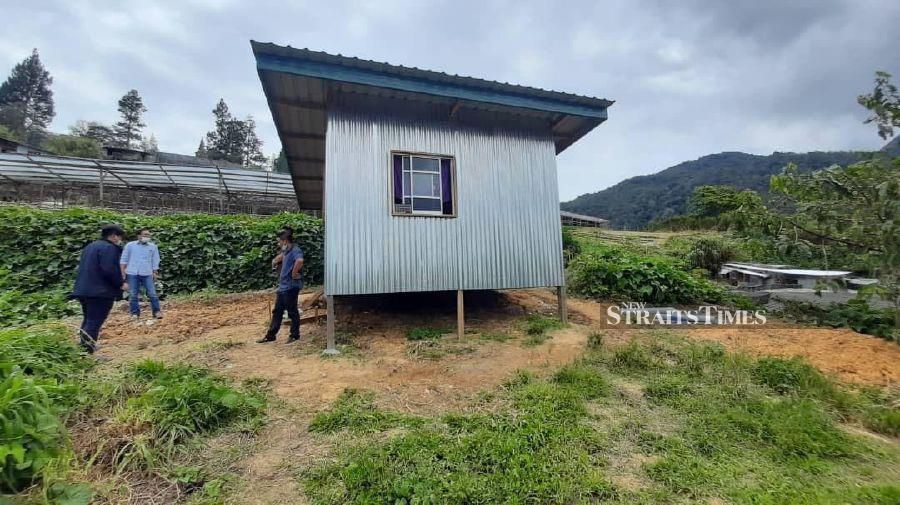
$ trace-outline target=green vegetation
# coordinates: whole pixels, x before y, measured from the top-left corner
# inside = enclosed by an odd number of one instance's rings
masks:
[[[325,433],[330,433],[342,430],[348,430],[358,432],[376,432],[398,427],[413,427],[421,425],[421,419],[411,416],[377,409],[374,405],[374,392],[351,389],[347,389],[338,398],[330,411],[317,414],[311,422],[309,428],[310,432]]]
[[[544,342],[549,336],[548,332],[554,330],[562,328],[563,324],[558,318],[547,316],[540,314],[531,314],[526,319],[524,325],[524,330],[526,334],[526,338],[523,342],[524,345],[529,346],[538,345]]]
[[[780,172],[784,166],[794,162],[802,171],[818,170],[834,165],[846,165],[860,161],[866,154],[854,152],[775,153],[765,156],[734,152],[723,152],[684,162],[651,175],[633,177],[601,191],[582,195],[569,202],[561,203],[562,210],[609,219],[612,228],[636,230],[645,228],[653,221],[688,214],[691,194],[698,186],[711,185],[732,185],[740,190],[747,189],[763,194],[768,191],[770,177]],[[684,229],[698,229],[692,226]]]
[[[854,299],[845,304],[830,303],[826,305],[790,300],[783,300],[781,314],[788,319],[800,323],[834,327],[848,327],[857,332],[881,337],[890,340],[897,340],[898,336],[895,329],[895,309],[886,308],[882,309],[872,308],[865,299]]]
[[[41,482],[44,496],[57,500],[87,494],[88,498],[71,503],[87,503],[91,492],[82,484],[65,482],[70,471],[78,478],[66,425],[85,419],[104,419],[111,411],[115,414],[98,427],[97,453],[84,455],[96,465],[107,465],[119,471],[129,469],[162,473],[183,456],[178,452],[198,437],[228,426],[251,430],[258,426],[264,413],[265,399],[259,391],[237,389],[207,370],[188,365],[170,365],[147,360],[118,370],[94,370],[92,361],[78,350],[66,327],[58,324],[23,328],[0,330],[0,490],[7,493],[21,491]]]
[[[657,255],[651,256],[634,253],[618,247],[595,243],[570,263],[569,270],[570,277],[569,286],[572,292],[587,297],[608,300],[622,300],[655,303],[676,303],[715,302],[723,299],[723,290],[704,279],[693,276],[685,271],[686,264],[674,259]]]
[[[610,497],[611,486],[595,468],[603,440],[589,425],[585,399],[605,393],[594,373],[572,368],[556,382],[528,382],[511,386],[507,394],[511,407],[495,414],[451,414],[435,420],[420,419],[421,426],[409,429],[395,436],[348,447],[337,460],[314,467],[303,474],[305,492],[317,503],[499,503],[508,502],[559,503]]]
[[[275,254],[274,233],[288,224],[295,230],[295,240],[304,248],[305,262],[303,273],[305,282],[313,284],[322,282],[322,245],[323,229],[321,220],[302,214],[283,214],[265,218],[245,216],[218,216],[198,214],[163,216],[145,216],[100,210],[76,209],[48,211],[19,206],[2,206],[0,210],[0,303],[0,324],[12,324],[71,314],[77,311],[77,305],[66,304],[63,294],[71,289],[80,251],[85,245],[99,236],[99,228],[103,223],[114,222],[123,224],[130,238],[142,225],[153,229],[163,260],[161,290],[164,294],[190,293],[202,290],[238,291],[269,288],[275,282],[268,263]],[[38,241],[23,248],[20,239],[24,235]]]
[[[440,339],[445,333],[450,333],[450,329],[442,328],[418,327],[409,329],[406,334],[407,340],[413,341],[430,340]]]
[[[734,504],[783,503],[895,503],[900,491],[894,480],[900,467],[900,451],[894,443],[857,435],[840,427],[840,423],[864,424],[882,433],[892,433],[872,422],[879,416],[899,414],[891,399],[837,385],[802,361],[767,358],[758,361],[727,353],[718,345],[696,343],[654,332],[613,350],[597,347],[578,362],[562,368],[546,380],[520,372],[493,393],[483,395],[473,410],[436,416],[411,416],[373,407],[371,394],[347,391],[329,411],[316,416],[311,431],[342,434],[332,458],[304,466],[298,476],[312,503],[571,503],[600,501],[614,503],[684,503],[721,499]]]
[[[68,338],[65,328],[60,325],[30,330],[18,329],[0,330],[0,425],[0,492],[18,491],[30,485],[33,480],[39,478],[53,459],[62,457],[68,452],[64,419],[80,402],[78,377],[91,366]]]

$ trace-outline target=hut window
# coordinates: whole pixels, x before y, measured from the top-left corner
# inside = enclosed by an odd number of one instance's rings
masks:
[[[453,158],[445,156],[417,154],[393,153],[392,158],[393,213],[401,215],[421,215],[454,216],[453,200]]]

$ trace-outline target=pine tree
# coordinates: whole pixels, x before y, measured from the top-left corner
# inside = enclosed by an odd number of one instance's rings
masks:
[[[207,133],[205,146],[208,158],[212,160],[224,160],[240,164],[245,167],[261,167],[266,161],[261,149],[263,143],[257,136],[255,130],[255,122],[251,115],[245,120],[236,119],[232,116],[224,99],[220,99],[213,112],[215,119],[215,129]]]
[[[141,120],[142,114],[147,111],[140,96],[136,90],[132,89],[121,98],[118,103],[118,110],[123,118],[114,125],[114,129],[116,142],[119,146],[129,148],[139,144],[142,139],[141,129],[146,126]]]
[[[203,159],[207,159],[209,155],[204,139],[201,139],[198,147],[195,153],[195,157]]]
[[[158,142],[154,134],[151,133],[149,137],[143,140],[141,146],[142,150],[149,153],[154,153],[154,154],[159,152]]]
[[[13,68],[8,78],[0,87],[0,123],[7,125],[17,136],[29,143],[37,144],[55,115],[52,89],[50,89],[53,79],[40,61],[37,49],[34,49],[31,55]]]
[[[257,137],[255,130],[255,120],[249,115],[246,120],[243,121],[241,145],[241,152],[242,158],[241,162],[244,167],[250,167],[261,168],[266,163],[266,159],[261,149],[263,144],[262,140]]]

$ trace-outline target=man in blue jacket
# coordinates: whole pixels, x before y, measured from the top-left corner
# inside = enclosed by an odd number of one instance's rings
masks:
[[[121,244],[124,234],[123,230],[119,225],[110,224],[103,227],[101,231],[101,239],[91,243],[83,249],[80,260],[74,288],[71,297],[79,300],[82,308],[83,320],[80,330],[80,341],[83,348],[89,353],[95,353],[100,330],[111,310],[115,300],[122,299],[122,292],[128,289],[120,270],[119,262],[122,251]]]

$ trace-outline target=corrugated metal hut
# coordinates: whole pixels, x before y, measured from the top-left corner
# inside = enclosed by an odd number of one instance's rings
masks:
[[[333,296],[422,291],[457,291],[461,333],[463,292],[469,290],[540,287],[559,287],[562,317],[565,297],[558,191],[555,156],[607,119],[608,100],[458,76],[252,41],[258,71],[291,171],[300,209],[321,210],[325,219],[325,293],[329,308],[329,337],[333,332]]]

